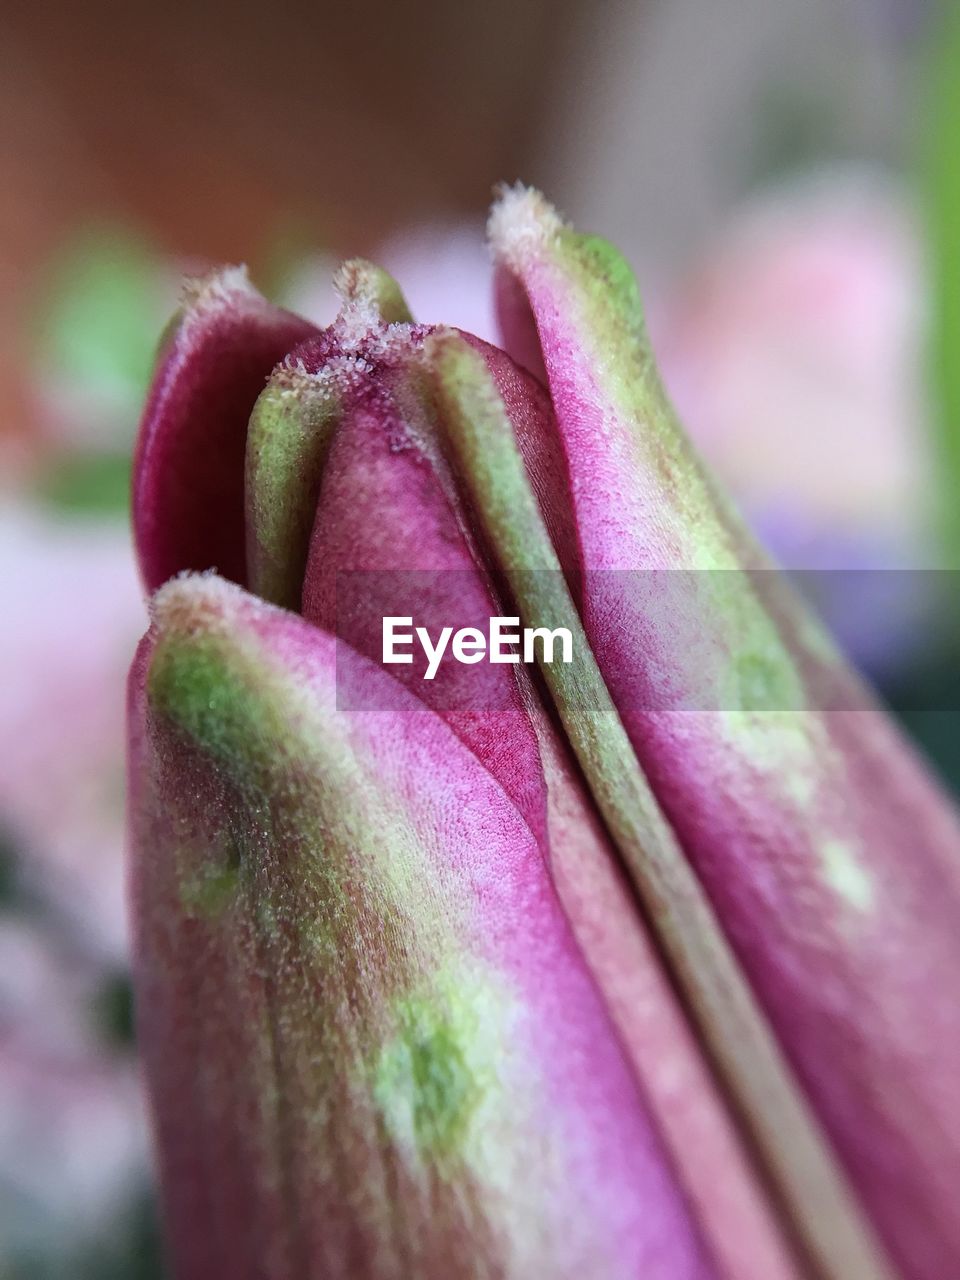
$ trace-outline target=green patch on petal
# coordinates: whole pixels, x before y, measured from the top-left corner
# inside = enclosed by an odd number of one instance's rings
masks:
[[[270,695],[274,682],[269,671],[209,634],[184,638],[170,637],[158,643],[149,674],[148,689],[151,707],[174,722],[200,749],[217,760],[236,783],[262,784],[274,771],[286,730],[282,701]]]
[[[658,384],[649,346],[642,303],[635,276],[620,251],[601,237],[565,231],[558,240],[556,264],[565,278],[561,288],[570,295],[576,311],[578,335],[588,350],[606,352],[606,360],[591,365],[601,373],[603,390],[616,404],[624,417],[638,419],[660,436],[669,429],[669,413]]]
[[[284,368],[275,373],[255,405],[249,425],[246,465],[246,499],[247,553],[251,589],[263,598],[287,608],[298,609],[318,494],[327,451],[339,411],[339,398],[331,386],[319,379]]]
[[[628,262],[616,247],[600,236],[579,233],[565,229],[559,236],[559,251],[569,254],[577,272],[577,284],[583,290],[584,300],[588,305],[608,315],[613,312],[618,323],[631,332],[638,343],[646,343],[646,333],[642,303],[636,278]]]
[[[479,1087],[470,1070],[464,1048],[452,1023],[425,999],[412,998],[402,1002],[399,1009],[399,1029],[397,1035],[385,1048],[378,1063],[375,1076],[375,1097],[394,1139],[413,1139],[419,1150],[432,1153],[449,1152],[461,1143],[476,1107]]]
[[[717,728],[722,735],[722,747],[730,747],[738,760],[776,786],[777,791],[799,808],[808,807],[814,800],[819,772],[817,765],[819,752],[826,749],[819,732],[818,724],[810,712],[793,710],[759,710],[721,711]]]
[[[453,979],[447,974],[428,992],[402,996],[395,1006],[392,1033],[379,1052],[373,1071],[373,1093],[388,1132],[397,1145],[430,1158],[458,1153],[474,1163],[469,1154],[486,1126],[480,1119],[485,1108],[503,1087],[502,1068],[516,1013],[510,994],[490,977]],[[481,1143],[473,1156],[480,1159]]]
[[[820,850],[820,854],[827,883],[846,903],[858,911],[865,912],[871,910],[874,900],[874,887],[871,877],[864,867],[856,849],[849,841],[837,838],[824,840]]]
[[[563,230],[551,247],[548,269],[550,277],[549,290],[569,306],[578,346],[582,349],[581,370],[596,386],[580,393],[606,405],[603,417],[605,447],[612,451],[627,474],[661,473],[664,488],[674,495],[679,509],[671,518],[671,528],[680,549],[678,569],[734,569],[739,567],[738,555],[726,528],[717,518],[718,499],[693,452],[676,446],[683,436],[662,386],[650,347],[639,288],[631,268],[618,249],[602,238]]]
[[[771,710],[784,710],[790,708],[785,701],[793,691],[794,682],[790,681],[782,668],[768,657],[758,653],[747,653],[734,660],[734,676],[737,692],[737,701],[740,708],[746,711]]]
[[[802,706],[803,690],[794,670],[772,628],[764,627],[762,619],[757,619],[757,629],[770,631],[768,648],[749,649],[732,658],[726,680],[721,682],[722,707],[747,713],[795,711]]]
[[[191,860],[192,870],[184,875],[180,884],[180,895],[184,908],[190,916],[208,919],[215,919],[234,903],[240,882],[241,870],[241,860],[238,846],[230,841],[227,846],[223,860],[206,858],[197,863]]]

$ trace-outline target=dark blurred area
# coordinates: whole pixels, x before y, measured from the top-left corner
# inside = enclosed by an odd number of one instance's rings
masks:
[[[249,260],[255,269],[281,234],[351,252],[369,250],[394,228],[430,218],[480,212],[494,180],[519,174],[544,115],[545,87],[556,73],[557,48],[571,5],[537,0],[464,6],[422,1],[408,5],[238,4],[45,6],[7,5],[2,58],[2,149],[3,337],[7,358],[20,341],[19,319],[43,266],[79,226],[107,221],[133,226],[164,252],[215,261]]]
[[[960,697],[953,574],[923,571],[960,568],[955,495],[960,469],[960,152],[960,20],[922,0],[487,0],[487,4],[222,4],[6,4],[0,66],[0,561],[12,598],[0,635],[6,682],[0,705],[0,1280],[162,1275],[132,1034],[123,895],[123,679],[145,617],[130,551],[126,509],[130,451],[156,339],[176,303],[180,276],[220,262],[246,262],[263,292],[323,319],[331,305],[327,279],[338,256],[379,256],[399,277],[421,319],[490,328],[482,223],[494,183],[522,179],[542,187],[573,220],[618,242],[637,267],[666,380],[691,433],[773,553],[792,568],[898,575],[855,601],[828,590],[818,602],[828,621],[953,786],[960,787]]]

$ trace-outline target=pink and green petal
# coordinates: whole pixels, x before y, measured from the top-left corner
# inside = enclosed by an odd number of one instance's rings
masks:
[[[357,258],[348,260],[341,265],[334,278],[334,286],[344,303],[366,309],[370,321],[388,324],[413,324],[413,318],[399,285],[389,273],[375,264],[364,259]]]
[[[343,301],[340,321],[310,342],[292,349],[275,370],[253,409],[246,444],[246,485],[245,490],[248,585],[258,596],[299,612],[320,483],[329,443],[345,401],[374,369],[358,351],[358,336],[410,323],[409,312],[398,285],[385,271],[370,263],[356,258],[342,265],[334,281]]]
[[[143,582],[150,592],[181,570],[215,568],[223,575],[242,584],[246,579],[244,513],[244,461],[248,418],[271,369],[296,345],[316,330],[307,321],[269,304],[251,286],[242,268],[228,268],[193,284],[161,348],[141,426],[134,463],[133,500],[135,542]]]
[[[250,419],[246,447],[246,484],[245,488],[247,584],[252,592],[270,602],[299,612],[307,554],[315,515],[319,481],[333,429],[337,408],[330,388],[309,377],[291,356],[276,368],[256,402]]]
[[[732,1280],[800,1280],[806,1273],[789,1232],[784,1231],[745,1140],[685,1014],[652,935],[605,831],[547,715],[537,718],[548,799],[549,866],[559,898],[656,1119],[705,1238],[722,1274]]]
[[[321,482],[301,608],[306,619],[331,630],[351,646],[379,664],[382,650],[382,618],[407,615],[436,636],[444,626],[486,629],[490,616],[501,613],[489,575],[473,543],[457,500],[455,483],[441,454],[433,406],[426,394],[418,333],[395,326],[389,331],[373,329],[364,348],[369,369],[361,386],[351,388],[341,381],[342,416],[334,432]],[[425,662],[419,652],[412,664],[391,667],[394,677],[440,714],[504,788],[540,839],[545,839],[545,795],[536,737],[528,717],[529,694],[522,689],[513,666],[465,666],[446,656],[433,680],[423,680]],[[336,361],[317,370],[318,381],[340,380]]]
[[[598,238],[576,235],[535,192],[516,190],[504,194],[491,219],[491,234],[502,277],[499,294],[508,345],[528,359],[537,348],[547,377],[569,472],[579,557],[563,566],[583,582],[581,610],[585,633],[638,757],[803,1084],[897,1263],[909,1280],[932,1280],[948,1272],[960,1250],[955,1188],[960,1180],[960,1010],[949,975],[960,973],[960,827],[936,784],[755,548],[689,446],[664,395],[647,340],[635,281],[618,252]]]
[[[798,1091],[712,909],[644,775],[601,674],[560,567],[505,404],[485,362],[453,331],[433,335],[426,344],[449,444],[485,532],[527,627],[567,627],[573,638],[574,664],[542,664],[543,675],[595,800],[621,852],[708,1049],[750,1131],[790,1221],[821,1274],[841,1280],[850,1275],[887,1276],[886,1265],[807,1104]]]
[[[536,840],[507,796],[443,722],[376,667],[315,628],[211,576],[171,582],[155,599],[153,627],[133,672],[131,750],[135,909],[142,1044],[160,1142],[163,1196],[178,1277],[224,1274],[261,1280],[424,1275],[703,1278],[714,1276],[608,1017],[560,909]],[[344,685],[379,711],[345,713],[337,708]]]

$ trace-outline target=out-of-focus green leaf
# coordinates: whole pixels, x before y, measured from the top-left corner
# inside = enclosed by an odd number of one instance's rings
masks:
[[[74,380],[84,386],[140,395],[149,376],[154,355],[158,318],[166,304],[161,287],[161,260],[148,246],[125,229],[106,227],[85,232],[65,247],[59,259],[51,265],[47,286],[41,292],[36,320],[38,325],[38,353],[44,367],[60,377]]]
[[[44,472],[38,483],[38,497],[45,503],[56,510],[72,514],[126,516],[129,507],[131,460],[127,453],[79,453],[61,457]]]

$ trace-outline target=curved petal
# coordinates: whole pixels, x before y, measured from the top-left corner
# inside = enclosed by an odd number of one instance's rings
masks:
[[[244,463],[248,418],[269,373],[291,348],[316,330],[306,321],[271,305],[252,288],[242,268],[228,268],[195,284],[163,344],[139,431],[133,474],[133,524],[140,571],[147,590],[152,591],[181,570],[214,568],[233,581],[245,582]]]
[[[132,835],[141,1035],[159,1140],[163,1191],[178,1276],[270,1279],[531,1276],[705,1280],[713,1275],[613,1031],[555,897],[536,841],[507,797],[439,719],[381,671],[308,624],[210,576],[171,582],[156,598],[154,624],[134,672],[131,703]],[[381,709],[347,713],[337,707],[343,688]]]
[[[704,885],[764,1007],[887,1244],[910,1280],[932,1280],[950,1271],[960,1250],[955,1188],[960,1180],[960,1007],[954,994],[960,974],[960,829],[952,809],[929,775],[753,546],[692,452],[663,394],[648,345],[635,283],[624,261],[606,242],[571,232],[536,192],[507,192],[490,221],[494,248],[506,280],[500,288],[507,342],[528,353],[535,339],[542,355],[570,473],[584,587],[580,606],[586,634],[643,768]]]
[[[345,262],[338,272],[334,284],[344,303],[340,322],[290,352],[271,377],[253,408],[246,445],[246,546],[250,589],[263,598],[294,610],[300,609],[320,482],[333,429],[342,413],[343,402],[356,390],[358,376],[373,374],[378,361],[369,364],[357,347],[368,329],[410,325],[411,319],[399,287],[386,272],[371,263],[358,259]]]
[[[540,663],[543,675],[598,806],[618,846],[709,1051],[753,1137],[779,1199],[817,1272],[841,1280],[848,1276],[887,1276],[887,1267],[808,1105],[800,1094],[700,884],[691,869],[635,755],[599,669],[559,565],[505,405],[485,363],[453,332],[435,334],[428,343],[443,420],[491,544],[528,627],[566,627],[572,638],[573,663]]]

